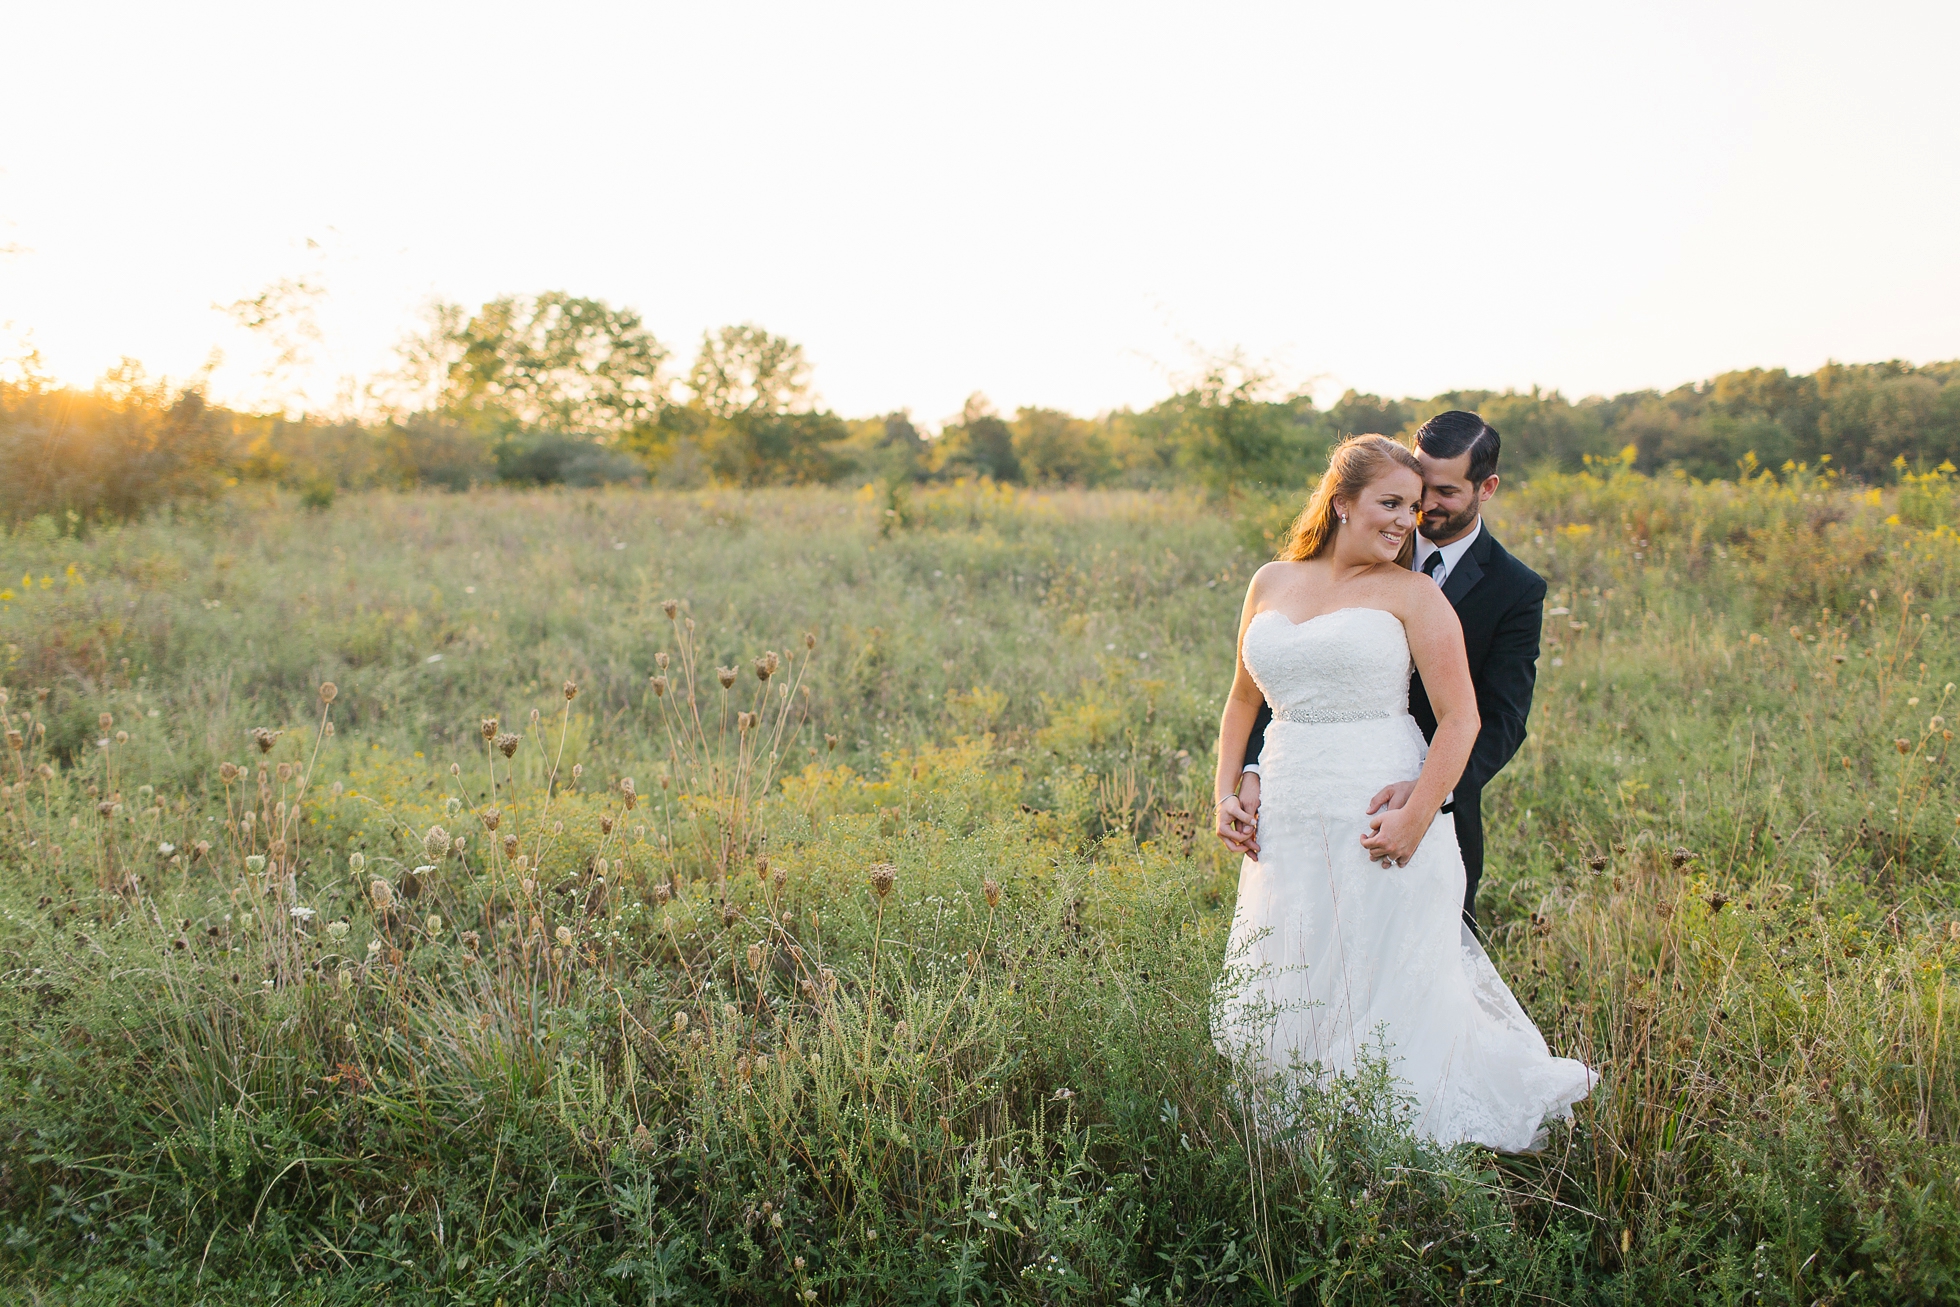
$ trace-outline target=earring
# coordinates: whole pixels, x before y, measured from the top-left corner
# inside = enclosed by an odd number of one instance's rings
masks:
[[[1343,513],[1338,515],[1339,520],[1342,525],[1346,525],[1348,521],[1348,516]]]

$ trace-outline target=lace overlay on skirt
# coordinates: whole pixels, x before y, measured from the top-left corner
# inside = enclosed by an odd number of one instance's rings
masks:
[[[1383,786],[1417,776],[1427,748],[1406,707],[1411,655],[1399,619],[1381,609],[1343,609],[1296,625],[1279,613],[1260,612],[1246,629],[1244,662],[1275,712],[1261,757],[1260,855],[1244,859],[1213,1034],[1221,1051],[1268,1071],[1297,1067],[1325,1074],[1352,1071],[1360,1055],[1385,1051],[1405,1092],[1414,1097],[1417,1132],[1442,1143],[1473,1142],[1512,1152],[1536,1147],[1546,1119],[1570,1116],[1570,1105],[1588,1095],[1598,1076],[1579,1062],[1554,1056],[1459,916],[1465,875],[1451,818],[1439,815],[1407,867],[1385,869],[1371,862],[1359,842],[1366,827],[1365,805]]]

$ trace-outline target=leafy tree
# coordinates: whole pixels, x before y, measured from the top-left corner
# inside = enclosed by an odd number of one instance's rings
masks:
[[[410,347],[410,356],[441,364],[443,383],[439,406],[449,412],[486,419],[497,430],[514,426],[558,433],[614,438],[653,421],[664,400],[661,372],[667,353],[631,309],[617,309],[600,300],[549,292],[534,296],[506,296],[490,301],[466,321],[454,306],[438,306],[432,336]]]
[[[976,392],[964,404],[961,421],[944,428],[938,442],[938,470],[943,477],[986,477],[998,482],[1015,483],[1022,480],[1022,467],[1016,451],[1012,429],[996,414],[984,395]]]

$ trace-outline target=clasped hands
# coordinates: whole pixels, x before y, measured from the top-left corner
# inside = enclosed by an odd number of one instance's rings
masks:
[[[1418,823],[1405,807],[1416,785],[1412,779],[1385,787],[1372,798],[1366,813],[1373,818],[1360,840],[1372,860],[1383,866],[1404,866],[1412,858],[1427,829],[1427,823]],[[1248,855],[1258,854],[1257,817],[1260,799],[1260,778],[1257,773],[1243,777],[1238,793],[1224,798],[1217,806],[1216,833],[1234,851]]]

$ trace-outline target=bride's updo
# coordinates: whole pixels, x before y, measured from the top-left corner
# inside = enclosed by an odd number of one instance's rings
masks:
[[[1277,558],[1284,561],[1302,561],[1317,557],[1330,546],[1340,525],[1333,501],[1338,496],[1353,505],[1369,485],[1396,466],[1421,475],[1420,463],[1412,450],[1385,435],[1369,434],[1350,437],[1335,447],[1330,456],[1329,465],[1292,528]],[[1414,555],[1416,532],[1410,531],[1396,560],[1406,568]]]

